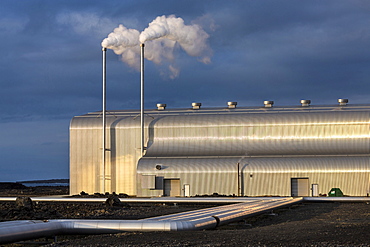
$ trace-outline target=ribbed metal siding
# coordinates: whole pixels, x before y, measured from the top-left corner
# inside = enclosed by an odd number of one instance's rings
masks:
[[[70,127],[70,194],[77,194],[83,191],[89,193],[102,192],[100,193],[109,192],[126,193],[132,195],[136,195],[136,165],[138,160],[141,156],[140,151],[140,118],[135,117],[138,115],[128,116],[122,116],[118,117],[112,114],[108,114],[106,126],[106,146],[107,150],[106,155],[105,180],[105,191],[102,191],[103,185],[102,152],[102,119],[100,115],[87,115],[73,118]],[[147,127],[153,118],[145,116],[145,124]],[[146,128],[145,135],[145,140],[148,140],[148,128]]]
[[[319,184],[320,193],[327,194],[332,187],[339,187],[346,195],[357,196],[366,196],[370,189],[370,158],[367,156],[358,157],[354,156],[325,156],[323,157],[274,157],[266,158],[258,157],[232,158],[146,158],[139,160],[138,171],[138,177],[143,174],[166,178],[180,178],[182,188],[184,184],[190,184],[190,195],[203,194],[209,194],[215,192],[228,195],[237,194],[237,163],[240,162],[242,194],[249,196],[263,196],[267,195],[280,196],[291,196],[291,178],[309,178],[309,184]],[[139,195],[146,196],[162,195],[162,190],[144,190],[139,191]],[[154,169],[156,165],[162,165],[163,169],[159,170]]]
[[[70,134],[70,194],[77,194],[83,191],[91,193],[92,192],[97,192],[101,191],[102,182],[101,157],[101,137],[102,139],[101,131],[101,118],[90,119],[84,118],[74,118],[71,123]]]
[[[132,195],[136,195],[136,165],[138,160],[141,156],[140,149],[140,118],[127,117],[127,118],[117,118],[111,128],[111,135],[113,139],[111,143],[111,149],[110,153],[112,158],[112,165],[114,177],[113,180],[114,183],[111,191],[126,193]]]
[[[246,164],[243,170],[245,179],[244,187],[246,195],[261,195],[267,192],[271,195],[290,195],[290,178],[309,178],[309,184],[319,184],[319,193],[326,194],[334,187],[339,187],[346,195],[357,196],[366,196],[370,189],[370,158],[367,156],[355,157],[357,156],[337,156],[319,157],[293,157],[271,158],[252,158],[244,160]]]
[[[222,194],[237,194],[237,166],[236,164],[240,158],[221,158],[217,159],[199,158],[165,158],[161,159],[149,158],[144,158],[139,160],[138,169],[138,176],[145,175],[156,175],[157,177],[170,178],[180,178],[181,189],[183,189],[184,184],[190,184],[190,195],[203,194],[208,194],[216,192]],[[143,189],[138,178],[138,196],[156,196],[163,195],[162,187],[156,190],[147,190]],[[157,165],[161,165],[162,169],[158,170],[154,167]]]
[[[228,115],[222,114],[178,116],[163,117],[155,122],[151,136],[150,145],[146,155],[151,157],[166,156],[213,156],[268,155],[285,155],[289,154],[304,155],[312,154],[316,155],[339,154],[362,154],[369,153],[370,144],[369,117],[369,112],[345,112],[338,111],[334,112],[312,113],[306,112],[288,113],[252,114],[232,114]]]
[[[145,140],[149,141],[146,157],[154,157],[201,156],[207,158],[211,156],[221,156],[280,155],[302,154],[306,155],[369,154],[369,106],[351,107],[285,108],[255,109],[211,110],[182,110],[170,112],[154,111],[148,113],[146,120]],[[136,169],[137,161],[140,157],[140,134],[137,111],[108,113],[107,126],[107,148],[112,149],[107,153],[106,182],[106,190],[131,194],[136,194]],[[99,192],[102,187],[101,152],[101,118],[97,112],[74,118],[71,123],[70,142],[70,160],[71,194],[79,193],[83,190],[89,193]],[[236,180],[236,175],[225,172],[226,176],[216,172],[209,186],[213,186],[214,180]],[[279,177],[274,177],[273,186],[286,183],[281,172]],[[182,173],[188,182],[192,178],[191,167],[187,167],[190,173]],[[199,183],[210,178],[204,172],[202,177],[198,176]],[[218,169],[213,163],[209,168],[211,172]],[[334,175],[325,177],[333,181],[337,179]],[[265,173],[265,179],[274,174]],[[257,187],[263,189],[263,182]],[[155,195],[157,191],[150,191]],[[368,174],[365,180],[369,181]],[[233,181],[224,181],[229,183]]]

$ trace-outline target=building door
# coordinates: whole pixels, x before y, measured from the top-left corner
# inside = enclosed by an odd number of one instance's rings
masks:
[[[190,185],[188,184],[184,184],[184,195],[185,197],[189,197],[190,195]]]
[[[309,189],[310,191],[309,184],[309,179],[307,178],[291,178],[291,196],[309,196]]]
[[[312,196],[314,197],[318,197],[319,195],[319,191],[318,184],[312,184],[312,189],[311,187],[312,192]]]
[[[164,179],[164,196],[169,196],[173,197],[176,196],[180,196],[180,190],[181,192],[180,185],[180,179]]]

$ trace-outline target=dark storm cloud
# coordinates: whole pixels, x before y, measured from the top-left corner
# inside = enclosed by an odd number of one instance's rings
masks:
[[[366,1],[255,1],[148,1],[36,0],[3,0],[0,4],[0,73],[1,77],[0,104],[1,108],[0,121],[0,150],[1,160],[0,180],[20,180],[68,176],[68,127],[70,119],[74,116],[101,109],[101,41],[120,24],[142,31],[158,16],[173,14],[184,19],[185,24],[200,24],[210,36],[208,41],[213,53],[211,64],[203,64],[179,49],[176,54],[176,64],[180,69],[179,77],[173,80],[169,79],[166,67],[146,61],[146,107],[153,109],[158,102],[167,103],[169,107],[190,107],[191,102],[200,101],[205,106],[224,106],[227,101],[238,101],[239,105],[262,105],[262,100],[275,100],[276,105],[297,105],[302,98],[311,99],[314,104],[335,104],[337,98],[349,98],[351,103],[369,103],[370,53],[370,4]],[[112,51],[108,51],[107,87],[108,109],[139,109],[139,73],[122,62]]]
[[[309,2],[299,6],[286,5],[276,2],[263,5],[267,1],[254,1],[253,4],[245,3],[246,11],[242,17],[240,10],[236,18],[231,17],[236,13],[228,8],[215,16],[215,22],[220,25],[212,40],[215,52],[225,52],[219,56],[227,60],[227,65],[220,60],[226,67],[226,71],[233,71],[241,79],[236,84],[239,91],[243,79],[251,97],[260,95],[258,105],[263,98],[281,99],[290,104],[294,103],[291,97],[295,95],[297,101],[302,97],[309,97],[326,104],[328,97],[334,102],[337,97],[349,97],[356,101],[356,97],[350,97],[351,94],[358,95],[358,86],[366,86],[366,82],[358,77],[369,76],[365,69],[369,64],[369,53],[366,47],[369,41],[369,29],[368,6],[363,6],[362,1],[350,6],[342,2],[337,2],[332,6]],[[282,5],[274,10],[274,4]],[[222,38],[222,35],[233,38],[228,39]]]

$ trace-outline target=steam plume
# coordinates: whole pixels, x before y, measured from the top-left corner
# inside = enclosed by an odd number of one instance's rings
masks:
[[[192,25],[185,25],[183,18],[177,18],[173,15],[168,17],[164,16],[160,16],[150,23],[148,28],[145,29],[140,35],[140,42],[143,43],[147,41],[152,40],[164,38],[172,40],[178,42],[183,49],[191,56],[200,57],[205,55],[204,53],[208,48],[207,44],[206,42],[209,36],[200,26],[196,24]],[[202,59],[210,61],[209,56],[207,59]]]
[[[102,41],[102,47],[112,49],[117,55],[121,55],[122,60],[132,67],[139,69],[139,60],[140,52],[139,43],[146,43],[145,54],[145,58],[157,64],[169,63],[168,70],[172,79],[179,75],[179,70],[175,65],[175,50],[180,46],[189,56],[197,57],[200,62],[206,63],[210,62],[211,49],[207,45],[208,34],[198,24],[185,25],[183,19],[172,16],[160,16],[153,20],[145,30],[141,33],[137,30],[133,29],[129,29],[121,25],[108,35],[108,37]]]
[[[122,25],[120,24],[118,28],[115,28],[113,32],[109,34],[107,38],[103,40],[102,44],[101,45],[106,48],[115,50],[128,47],[132,47],[138,45],[138,38],[140,34],[138,30],[132,29],[128,29]]]

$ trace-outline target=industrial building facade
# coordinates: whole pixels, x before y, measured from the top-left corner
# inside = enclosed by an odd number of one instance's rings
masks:
[[[70,194],[77,194],[83,191],[90,193],[101,192],[113,192],[139,196],[190,196],[216,193],[226,195],[259,196],[315,196],[328,193],[331,188],[340,188],[346,196],[367,196],[370,191],[370,105],[349,105],[345,102],[337,105],[325,106],[311,106],[307,103],[293,107],[274,107],[271,102],[265,102],[265,107],[238,107],[231,102],[226,108],[201,108],[199,103],[188,109],[165,109],[162,104],[158,109],[145,111],[144,133],[145,153],[141,154],[141,127],[139,111],[107,111],[106,126],[106,151],[104,166],[102,160],[102,122],[101,111],[72,118],[70,129]]]

